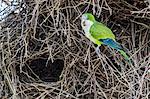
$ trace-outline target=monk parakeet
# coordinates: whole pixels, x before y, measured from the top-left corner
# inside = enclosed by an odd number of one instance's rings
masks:
[[[86,37],[90,40],[97,45],[96,52],[98,53],[100,52],[99,48],[101,45],[102,44],[106,45],[112,48],[117,50],[118,51],[123,55],[126,60],[129,60],[129,57],[128,56],[124,51],[122,47],[119,43],[117,43],[115,39],[115,35],[113,33],[108,27],[101,23],[95,20],[94,16],[90,13],[86,13],[82,15],[81,21],[81,25],[84,31]]]

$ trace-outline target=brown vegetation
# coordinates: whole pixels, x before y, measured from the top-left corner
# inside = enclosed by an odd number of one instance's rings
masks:
[[[16,10],[20,12],[13,12],[9,14],[1,24],[0,37],[0,97],[4,98],[23,99],[63,99],[148,99],[150,96],[150,34],[150,2],[139,0],[21,0]],[[95,51],[95,45],[84,36],[80,24],[80,16],[86,12],[90,12],[94,14],[97,20],[102,22],[112,29],[115,35],[117,40],[125,47],[132,60],[132,64],[127,63],[118,52],[102,45],[101,50],[101,57],[98,57]]]

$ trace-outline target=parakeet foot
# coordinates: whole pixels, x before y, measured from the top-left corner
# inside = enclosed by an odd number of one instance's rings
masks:
[[[96,48],[96,52],[98,55],[99,57],[100,55],[100,51],[99,47],[101,46],[97,46]]]

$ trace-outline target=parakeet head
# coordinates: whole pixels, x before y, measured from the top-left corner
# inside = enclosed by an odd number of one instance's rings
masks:
[[[81,18],[81,25],[85,33],[89,33],[91,27],[94,23],[95,19],[93,15],[90,13],[84,13]]]
[[[95,20],[94,16],[90,13],[84,13],[82,16],[82,20],[88,20],[94,22]]]

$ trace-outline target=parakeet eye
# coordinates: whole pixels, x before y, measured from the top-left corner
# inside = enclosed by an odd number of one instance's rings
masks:
[[[84,25],[82,26],[86,26],[86,24],[84,20],[82,24]]]

